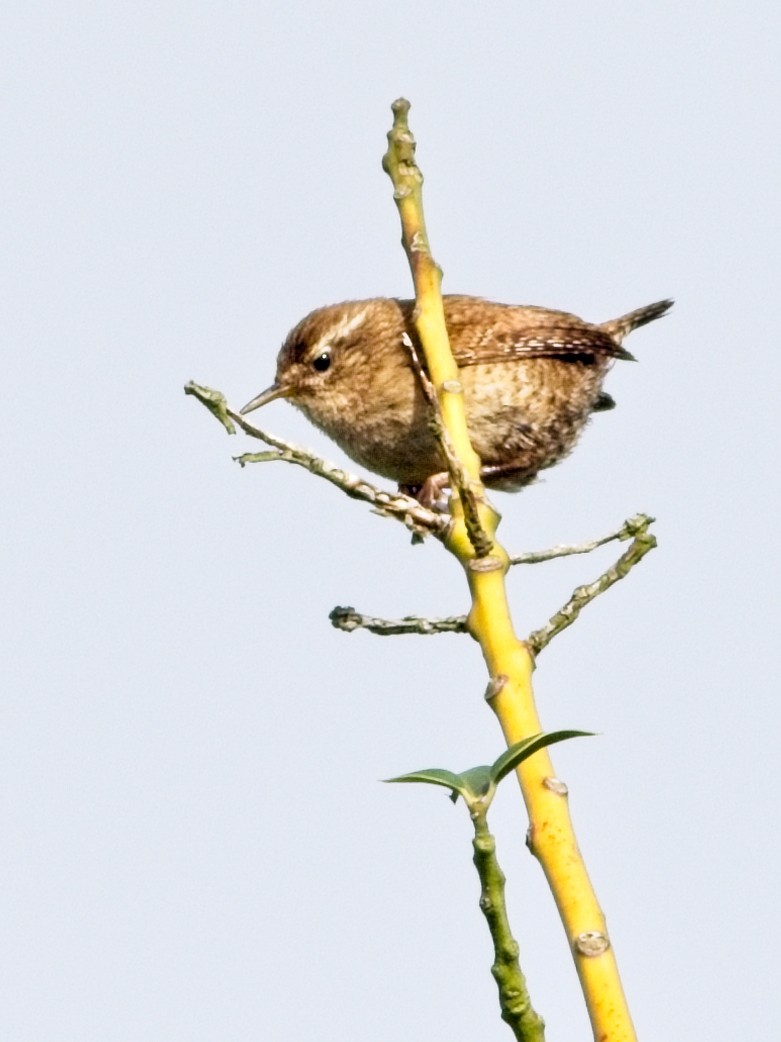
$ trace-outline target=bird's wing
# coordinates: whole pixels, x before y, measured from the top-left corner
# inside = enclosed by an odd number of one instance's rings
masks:
[[[633,356],[625,349],[606,331],[594,326],[582,326],[576,329],[569,325],[547,325],[515,331],[511,330],[494,330],[482,340],[470,345],[462,345],[454,352],[456,364],[461,367],[472,365],[536,358],[549,358],[589,365],[607,357],[633,360]]]

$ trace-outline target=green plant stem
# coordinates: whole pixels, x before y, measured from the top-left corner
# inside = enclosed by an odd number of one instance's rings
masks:
[[[487,921],[493,942],[495,958],[491,970],[498,987],[502,1019],[508,1024],[518,1042],[544,1042],[544,1021],[532,1006],[525,979],[518,960],[519,948],[510,929],[505,900],[505,877],[497,860],[495,838],[488,828],[485,809],[473,809],[472,816],[475,834],[473,841],[474,861],[481,883],[480,907]]]

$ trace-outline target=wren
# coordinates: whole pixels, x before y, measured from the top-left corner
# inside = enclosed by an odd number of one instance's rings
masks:
[[[482,464],[481,477],[487,488],[515,491],[531,483],[537,474],[568,455],[592,413],[613,408],[614,400],[602,390],[603,379],[615,359],[633,359],[621,344],[629,332],[664,315],[674,303],[666,299],[600,324],[590,324],[569,313],[532,306],[503,305],[475,297],[451,295],[443,298],[446,325],[464,393],[470,438]],[[288,399],[359,464],[398,483],[401,489],[431,505],[447,482],[445,464],[430,424],[429,407],[412,364],[408,336],[423,359],[413,321],[414,301],[390,297],[339,303],[312,311],[291,330],[279,351],[275,382],[241,409],[243,415],[277,398]]]

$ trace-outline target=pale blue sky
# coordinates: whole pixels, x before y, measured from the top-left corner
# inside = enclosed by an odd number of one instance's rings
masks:
[[[467,591],[457,566],[435,544],[412,548],[404,531],[292,467],[238,469],[230,457],[250,446],[231,438],[180,388],[190,378],[222,388],[238,406],[269,383],[285,332],[311,307],[349,297],[411,292],[389,183],[379,167],[394,97],[407,95],[426,180],[427,221],[447,290],[560,307],[598,321],[672,294],[674,313],[631,337],[640,364],[617,366],[606,385],[619,408],[596,418],[573,457],[520,496],[498,495],[504,541],[513,552],[598,535],[640,509],[657,515],[660,548],[541,656],[536,682],[545,727],[584,727],[602,736],[554,749],[642,1039],[771,1039],[778,1034],[777,940],[779,935],[777,537],[779,182],[778,6],[771,4],[386,3],[345,5],[172,2],[55,4],[7,3],[0,20],[3,96],[3,340],[7,343],[3,519],[2,836],[0,1036],[10,1042],[243,1042],[247,1039],[411,1042],[503,1040],[465,813],[437,791],[378,785],[378,779],[423,766],[465,767],[497,756],[502,737],[482,698],[486,679],[476,646],[463,637],[381,639],[332,631],[326,615],[336,603],[387,616],[464,611]],[[492,813],[524,967],[551,1042],[590,1037],[564,936],[538,867],[525,851],[523,810],[510,782]],[[509,582],[519,632],[530,630],[616,554],[610,551],[513,574]],[[290,406],[277,402],[262,414],[268,428],[340,457]]]

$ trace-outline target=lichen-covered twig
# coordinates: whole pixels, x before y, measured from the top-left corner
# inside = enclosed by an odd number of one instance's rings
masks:
[[[295,464],[338,487],[348,496],[370,504],[378,514],[398,520],[417,535],[431,534],[442,541],[447,537],[451,521],[448,516],[428,509],[409,496],[379,489],[364,479],[314,455],[304,448],[264,431],[248,422],[243,416],[229,408],[223,395],[219,392],[190,382],[185,388],[185,393],[193,395],[215,415],[231,434],[237,426],[248,435],[271,446],[271,451],[243,454],[235,458],[242,467],[250,463],[280,461]]]
[[[573,546],[561,546],[537,553],[520,555],[513,560],[519,563],[536,563],[576,553],[586,553],[613,540],[633,537],[633,542],[621,557],[594,581],[577,587],[570,598],[548,621],[545,625],[528,636],[527,643],[537,656],[551,640],[574,622],[584,607],[622,578],[652,549],[657,545],[655,537],[647,530],[654,519],[641,514],[629,519],[616,531],[600,539]],[[426,635],[467,632],[467,616],[453,616],[442,618],[407,616],[399,620],[390,620],[364,615],[351,608],[336,608],[328,615],[334,627],[349,632],[362,628],[378,635]]]
[[[632,568],[651,550],[657,545],[656,537],[647,530],[653,519],[639,515],[644,521],[636,528],[633,541],[623,555],[594,582],[577,587],[568,601],[543,627],[531,633],[527,638],[527,642],[536,654],[545,648],[551,640],[574,622],[584,607],[629,573]]]
[[[510,557],[510,565],[520,565],[542,563],[554,559],[562,557],[589,553],[606,544],[613,541],[624,541],[646,530],[655,519],[647,515],[640,513],[628,519],[616,530],[602,537],[589,541],[576,544],[560,544],[546,550],[527,552]]]
[[[361,628],[375,634],[386,636],[393,635],[416,634],[462,633],[466,631],[466,616],[454,616],[442,618],[425,618],[418,616],[407,616],[398,620],[392,620],[373,617],[356,612],[352,607],[341,607],[337,606],[328,614],[333,627],[348,632]]]

